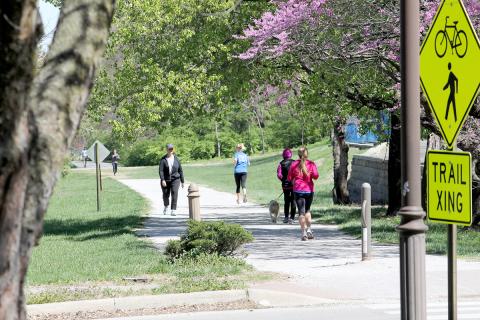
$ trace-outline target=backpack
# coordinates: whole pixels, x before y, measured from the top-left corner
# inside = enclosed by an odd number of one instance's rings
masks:
[[[282,173],[282,188],[287,189],[291,189],[293,186],[293,184],[289,181],[287,179],[288,174],[291,164],[295,161],[291,159],[285,159],[280,162],[281,169]]]

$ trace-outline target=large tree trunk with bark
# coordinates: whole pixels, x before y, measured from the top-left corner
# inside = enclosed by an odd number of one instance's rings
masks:
[[[473,219],[472,226],[480,225],[480,143],[479,134],[480,120],[469,117],[466,121],[464,126],[459,135],[457,140],[458,142],[457,146],[464,151],[470,152],[472,156],[472,209]],[[475,113],[474,116],[478,117],[479,113]],[[470,115],[472,115],[471,111]]]
[[[386,215],[388,216],[392,216],[396,215],[401,206],[401,128],[399,116],[395,113],[391,113],[390,122],[389,152],[388,171],[388,207]]]
[[[0,227],[0,320],[26,319],[23,287],[32,249],[41,236],[45,211],[68,148],[79,125],[93,81],[96,65],[104,50],[113,13],[114,0],[75,0],[65,1],[53,43],[42,68],[35,74],[37,40],[41,34],[40,17],[34,0],[13,0],[0,2]]]
[[[332,142],[332,151],[334,162],[333,166],[334,180],[334,187],[332,191],[332,199],[335,204],[349,204],[351,203],[347,186],[348,184],[348,155],[349,147],[345,140],[343,122],[339,121],[335,121],[331,136]]]

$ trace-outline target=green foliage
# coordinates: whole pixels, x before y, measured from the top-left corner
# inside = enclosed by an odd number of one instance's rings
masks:
[[[204,159],[208,159],[212,158],[215,154],[215,148],[214,141],[198,141],[198,142],[194,144],[191,150],[191,157],[193,160]]]
[[[125,165],[130,166],[141,166],[158,165],[161,158],[165,153],[164,149],[158,140],[142,140],[133,144],[128,150],[125,160]]]
[[[115,117],[111,120],[114,133],[122,139],[133,139],[143,135],[151,128],[161,131],[170,125],[176,125],[181,121],[186,119],[191,120],[200,114],[209,113],[220,119],[226,103],[236,96],[245,95],[244,85],[250,80],[249,69],[243,63],[232,57],[234,53],[239,51],[244,45],[232,40],[233,36],[249,23],[250,18],[259,16],[268,3],[244,3],[236,8],[236,0],[219,1],[215,0],[194,1],[190,0],[133,0],[131,1],[119,1],[115,14],[104,63],[100,71],[90,101],[89,114],[99,120],[107,113],[114,113]]]
[[[64,161],[61,173],[62,178],[63,177],[67,176],[70,172],[71,169],[75,167],[76,166],[72,164],[71,159],[72,161],[71,157],[66,157]]]
[[[254,239],[251,233],[247,231],[241,226],[237,224],[227,224],[223,222],[205,222],[189,221],[187,231],[182,235],[180,240],[173,240],[169,241],[164,253],[172,259],[176,259],[185,256],[195,257],[202,254],[214,254],[222,256],[233,256],[240,247],[245,244],[253,241]]]

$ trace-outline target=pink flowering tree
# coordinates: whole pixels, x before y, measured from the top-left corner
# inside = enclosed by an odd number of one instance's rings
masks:
[[[399,159],[399,121],[398,117],[400,72],[399,55],[400,41],[399,0],[367,1],[297,0],[274,1],[275,9],[256,20],[237,37],[251,44],[244,52],[238,54],[238,58],[247,61],[265,61],[283,63],[286,59],[295,61],[298,68],[314,78],[327,69],[335,75],[346,73],[350,75],[350,80],[330,85],[327,93],[317,92],[319,96],[331,95],[350,99],[353,105],[379,110],[386,109],[391,111],[390,159]],[[438,1],[421,0],[421,26],[419,32],[422,38],[425,35],[438,7]],[[480,133],[477,126],[466,126],[460,138],[470,143],[460,143],[459,147],[471,151],[478,149]],[[480,3],[476,0],[465,0],[465,5],[475,27],[480,25]],[[430,113],[426,101],[422,101],[422,123],[425,127],[438,134],[438,130]],[[480,105],[476,104],[469,115],[480,118]],[[399,172],[399,164],[391,160],[390,172]],[[397,190],[395,181],[400,179],[399,175],[389,182],[391,191]],[[399,197],[398,193],[392,197],[398,199],[389,212],[393,213],[399,206]],[[340,113],[345,104],[332,105],[334,112]],[[394,202],[391,196],[390,205]]]

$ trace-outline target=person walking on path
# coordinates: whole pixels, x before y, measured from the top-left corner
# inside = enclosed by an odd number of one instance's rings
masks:
[[[184,176],[180,161],[174,152],[174,148],[173,144],[167,144],[166,148],[168,153],[162,157],[159,164],[159,168],[160,182],[162,190],[163,197],[164,209],[163,214],[166,215],[168,210],[170,194],[171,196],[171,215],[174,216],[176,215],[178,192],[180,185],[183,189],[184,185]]]
[[[234,155],[234,175],[236,186],[237,204],[240,204],[240,187],[242,188],[243,194],[243,202],[246,203],[247,201],[247,194],[246,183],[247,177],[248,167],[250,163],[248,156],[244,152],[245,147],[243,143],[239,143],[236,147],[236,151]]]
[[[308,239],[315,239],[311,227],[311,215],[310,208],[313,201],[314,193],[314,180],[318,179],[319,176],[317,168],[314,162],[308,160],[308,150],[305,146],[298,149],[299,160],[294,161],[290,167],[287,178],[287,180],[291,181],[293,185],[293,192],[299,215],[299,222],[302,234],[301,238],[302,242]]]
[[[296,212],[296,208],[294,200],[293,189],[293,184],[287,179],[289,170],[291,165],[294,161],[292,158],[292,152],[288,147],[282,152],[283,160],[279,164],[277,170],[277,178],[281,181],[282,185],[283,192],[284,198],[284,218],[283,223],[293,223],[295,216]]]
[[[83,147],[83,151],[82,149],[81,154],[82,160],[84,164],[84,168],[86,168],[88,153],[87,149],[85,148],[87,147]]]
[[[117,153],[116,149],[113,149],[112,158],[112,165],[114,176],[118,171],[118,161],[120,158],[118,153]]]

